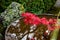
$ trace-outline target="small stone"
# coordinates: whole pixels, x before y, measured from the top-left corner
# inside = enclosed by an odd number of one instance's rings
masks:
[[[10,35],[12,36],[10,37],[16,37],[16,34],[14,33]]]

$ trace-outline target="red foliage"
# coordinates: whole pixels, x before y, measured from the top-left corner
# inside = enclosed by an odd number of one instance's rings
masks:
[[[37,25],[40,24],[40,18],[35,15],[31,13],[25,12],[27,13],[23,13],[22,15],[24,18],[24,22],[27,24],[35,25],[33,24]]]
[[[49,21],[44,17],[42,18],[41,19],[41,23],[44,25],[49,25]]]
[[[50,18],[48,21],[47,18],[43,17],[44,18],[40,18],[34,14],[29,12],[24,12],[26,13],[22,13],[22,15],[24,18],[24,19],[25,24],[29,25],[27,24],[34,25],[34,24],[37,25],[42,24],[47,26],[48,30],[54,30],[54,27],[50,26],[56,23],[56,19]]]

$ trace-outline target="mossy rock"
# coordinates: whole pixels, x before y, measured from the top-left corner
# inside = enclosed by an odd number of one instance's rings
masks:
[[[24,10],[23,4],[22,6],[21,4],[14,2],[12,2],[11,5],[9,5],[5,11],[1,13],[1,17],[3,17],[4,21],[3,19],[3,24],[5,27],[11,23],[13,21],[19,18],[20,18],[20,14],[25,11]]]

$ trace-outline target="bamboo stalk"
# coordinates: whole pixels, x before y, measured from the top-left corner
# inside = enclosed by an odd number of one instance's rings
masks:
[[[59,31],[59,29],[55,29],[52,33],[50,40],[57,40],[58,35]]]

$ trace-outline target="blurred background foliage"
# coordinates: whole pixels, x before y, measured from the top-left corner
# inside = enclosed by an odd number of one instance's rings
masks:
[[[50,9],[52,8],[56,1],[57,0],[0,0],[0,13],[4,11],[9,5],[10,4],[14,1],[20,3],[21,5],[22,3],[25,8],[25,10],[31,12],[39,14],[46,12]],[[54,8],[54,10],[55,10],[55,9]]]

